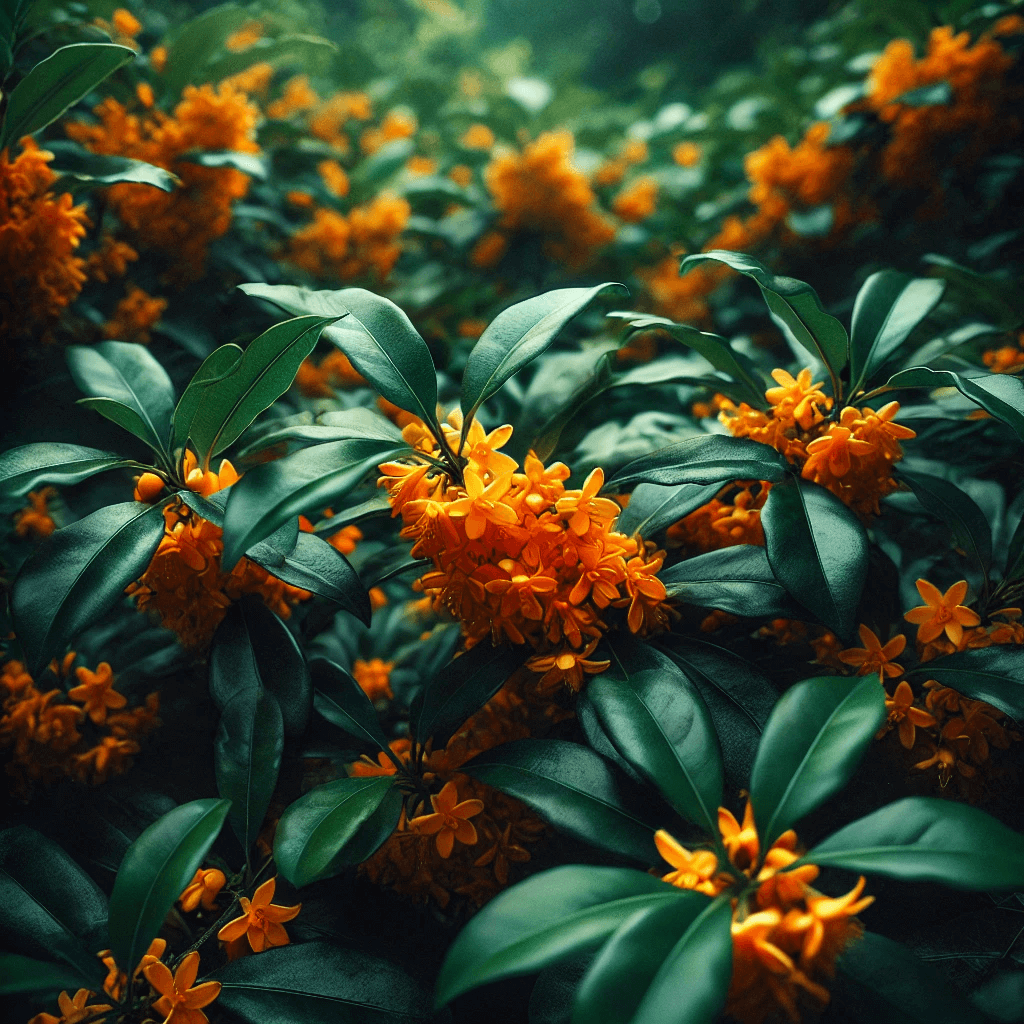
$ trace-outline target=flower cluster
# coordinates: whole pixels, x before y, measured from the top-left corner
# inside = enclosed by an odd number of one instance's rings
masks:
[[[47,486],[37,491],[32,491],[27,494],[28,505],[15,513],[14,526],[16,534],[23,538],[41,539],[50,536],[57,527],[49,511],[49,501],[57,495],[56,489]]]
[[[317,363],[312,357],[306,358],[300,366],[295,379],[295,386],[307,397],[333,397],[335,389],[355,387],[365,385],[366,381],[358,371],[354,368],[346,355],[338,349],[334,348]]]
[[[125,696],[114,688],[114,677],[109,663],[100,663],[95,672],[80,666],[73,671],[78,684],[67,690],[58,686],[41,693],[21,662],[6,661],[0,674],[0,696],[3,705],[0,720],[0,746],[11,750],[5,769],[15,795],[26,800],[35,784],[50,784],[66,777],[82,783],[99,784],[127,770],[140,749],[138,740],[159,725],[159,693],[150,693],[144,705],[129,707]],[[51,665],[49,671],[59,680],[69,677],[75,656],[73,652],[66,656],[61,666]]]
[[[995,349],[987,350],[982,353],[983,362],[991,372],[1000,373],[1017,374],[1024,370],[1024,331],[1017,336],[1017,345],[1005,345]]]
[[[873,902],[874,897],[862,897],[865,881],[862,876],[852,890],[839,898],[826,897],[810,887],[820,872],[814,864],[804,864],[787,871],[800,857],[796,832],[790,830],[782,834],[763,856],[749,800],[741,825],[727,808],[719,808],[718,825],[728,862],[720,866],[718,856],[709,850],[689,851],[663,829],[656,833],[655,842],[662,857],[674,868],[662,878],[672,885],[713,896],[742,885],[742,894],[733,899],[733,969],[725,1012],[741,1024],[762,1024],[781,1010],[793,1024],[800,1024],[803,1009],[819,1012],[829,1003],[830,993],[823,983],[834,976],[837,958],[863,931],[855,916]]]
[[[124,341],[148,344],[150,340],[150,329],[158,322],[168,303],[166,299],[150,296],[142,289],[130,283],[126,290],[126,295],[118,303],[110,319],[103,326],[103,337]]]

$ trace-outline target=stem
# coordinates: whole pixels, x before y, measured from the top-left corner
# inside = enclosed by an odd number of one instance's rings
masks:
[[[199,949],[209,938],[229,921],[238,901],[238,897],[234,897],[226,910],[219,919],[176,959],[168,966],[173,969],[177,967],[185,957]]]

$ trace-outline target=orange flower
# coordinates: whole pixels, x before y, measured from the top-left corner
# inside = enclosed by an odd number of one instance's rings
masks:
[[[287,945],[290,941],[283,924],[295,918],[301,910],[301,903],[290,908],[272,904],[277,878],[271,878],[256,889],[251,901],[243,896],[239,898],[243,914],[222,927],[218,933],[218,940],[229,943],[246,937],[253,952],[260,952],[267,948]]]
[[[463,147],[468,149],[489,150],[493,147],[495,140],[494,134],[490,128],[483,124],[478,123],[470,126],[461,138],[460,143]]]
[[[207,1024],[208,1019],[202,1009],[214,1001],[221,991],[221,982],[212,980],[196,986],[195,982],[198,972],[200,956],[197,952],[190,952],[182,961],[173,975],[167,966],[159,961],[146,967],[144,972],[147,979],[160,996],[153,1004],[153,1009],[159,1014],[164,1015],[164,1024]]]
[[[350,187],[349,179],[343,167],[335,160],[322,160],[317,165],[317,169],[328,190],[337,197],[343,197],[348,194]]]
[[[217,896],[226,884],[226,878],[223,872],[215,869],[198,869],[192,881],[186,888],[179,898],[179,902],[183,911],[189,913],[197,909],[200,905],[206,910],[211,910],[215,908]]]
[[[47,1013],[39,1013],[31,1019],[27,1024],[76,1024],[87,1019],[92,1020],[94,1014],[113,1009],[109,1004],[99,1004],[89,1005],[88,1000],[93,994],[90,990],[79,989],[73,998],[69,997],[66,991],[62,991],[58,998],[58,1005],[62,1014],[60,1018]],[[95,1024],[104,1024],[106,1018],[96,1019]]]
[[[865,647],[848,649],[839,652],[838,657],[845,664],[859,667],[857,674],[862,676],[878,672],[880,683],[886,678],[895,678],[903,673],[903,667],[892,660],[902,653],[906,645],[906,637],[900,633],[887,642],[883,647],[875,633],[862,623],[858,633]]]
[[[105,721],[107,708],[115,709],[123,707],[127,704],[127,698],[113,689],[113,676],[111,666],[105,662],[101,662],[94,673],[85,667],[76,668],[76,675],[80,685],[69,691],[68,695],[70,699],[84,705],[84,710],[96,725]]]
[[[18,536],[25,538],[31,537],[41,539],[51,535],[57,527],[49,513],[48,501],[58,493],[51,487],[45,487],[38,491],[29,492],[27,496],[28,505],[15,514],[15,531]]]
[[[659,854],[675,869],[662,876],[663,881],[678,887],[701,892],[713,897],[718,895],[732,880],[730,876],[718,874],[718,862],[715,854],[706,850],[698,850],[692,853],[683,846],[665,830],[661,829],[655,833],[655,843]]]
[[[877,735],[881,736],[895,725],[898,729],[899,739],[903,747],[909,750],[914,746],[917,728],[929,728],[936,725],[937,721],[932,715],[913,706],[914,695],[909,683],[905,679],[897,687],[892,698],[886,697],[887,722]]]
[[[431,795],[431,803],[435,812],[415,817],[409,821],[409,828],[424,835],[436,835],[436,848],[441,857],[447,859],[451,854],[456,840],[465,845],[472,846],[478,842],[477,830],[468,819],[484,811],[484,802],[476,798],[458,802],[458,791],[455,783],[449,780],[438,794]]]
[[[281,97],[267,106],[267,117],[278,119],[285,119],[294,113],[312,109],[320,102],[320,98],[310,86],[308,76],[304,75],[296,75],[285,83],[284,91]]]
[[[695,165],[700,161],[702,154],[701,148],[696,143],[684,141],[677,144],[673,149],[672,154],[674,162],[684,167],[690,167]]]
[[[962,639],[964,626],[973,627],[981,623],[978,614],[961,603],[966,596],[968,588],[967,580],[961,580],[949,588],[945,594],[925,579],[917,579],[916,584],[919,593],[927,604],[912,609],[903,615],[906,621],[918,625],[917,640],[922,643],[929,643],[944,633],[953,644],[958,645]]]
[[[353,664],[351,673],[371,701],[389,700],[393,698],[389,677],[395,662],[390,661],[386,662],[379,658],[375,658],[368,660],[356,659]]]
[[[104,338],[147,344],[150,340],[150,330],[160,319],[168,304],[166,299],[153,297],[133,284],[128,284],[126,296],[118,302],[110,320],[103,325],[102,331]]]
[[[653,214],[656,209],[659,189],[658,182],[653,178],[645,176],[636,179],[632,184],[618,194],[613,201],[612,208],[621,219],[633,223],[644,220]]]
[[[108,971],[103,987],[104,991],[115,1000],[120,1000],[122,991],[127,979],[125,972],[119,970],[111,950],[101,950],[97,955]],[[133,978],[137,978],[146,967],[160,960],[166,949],[166,939],[156,938],[152,942],[133,972]]]

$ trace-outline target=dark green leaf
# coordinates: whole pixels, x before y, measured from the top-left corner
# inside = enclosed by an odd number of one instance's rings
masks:
[[[817,677],[800,682],[781,696],[764,730],[751,777],[750,797],[763,849],[767,848],[783,833],[845,786],[852,776],[885,717],[884,692],[876,678]]]
[[[437,981],[436,1002],[440,1006],[471,989],[505,977],[529,973],[564,959],[579,951],[597,946],[640,910],[689,899],[689,895],[635,869],[571,865],[558,867],[533,876],[494,898],[464,927],[451,946]]]
[[[61,47],[33,67],[9,94],[6,113],[0,135],[0,151],[24,136],[33,134],[57,119],[71,106],[81,99],[117,69],[135,58],[135,52],[130,48],[109,43],[78,43]]]
[[[409,1024],[430,1018],[429,999],[410,976],[390,962],[356,949],[344,948],[325,942],[310,942],[269,949],[257,957],[243,957],[221,968],[212,978],[223,983],[216,1005],[247,1024],[391,1024]]]
[[[0,6],[0,79],[4,78],[10,70],[14,62],[14,52],[18,47],[19,40],[18,36],[22,29],[24,21],[33,0],[5,0]]]
[[[314,788],[289,806],[282,815],[277,828],[274,849],[275,860],[283,876],[298,888],[327,877],[370,855],[392,832],[398,821],[402,804],[402,797],[391,776],[343,778]],[[358,860],[345,855],[350,842],[358,848]],[[376,814],[386,802],[386,813]]]
[[[745,617],[795,617],[799,611],[786,589],[775,577],[763,547],[745,544],[709,552],[685,559],[659,573],[659,578],[665,585],[669,595],[688,604],[717,609]]]
[[[604,849],[651,864],[657,858],[653,842],[654,827],[643,820],[647,813],[641,793],[637,793],[634,784],[612,764],[585,746],[562,740],[533,738],[519,740],[493,748],[466,763],[462,770],[477,779],[523,801],[557,829]]]
[[[165,531],[162,506],[128,502],[103,508],[58,531],[38,546],[23,564],[12,589],[11,608],[14,627],[34,676],[55,656],[60,655],[76,635],[121,600],[126,587],[144,572]]]
[[[508,680],[525,659],[526,653],[523,648],[504,644],[496,647],[485,639],[446,665],[437,676],[426,684],[417,716],[412,724],[412,730],[418,741],[424,743],[433,736],[435,749],[441,748],[466,720],[489,700]]]
[[[378,491],[374,496],[360,503],[317,523],[314,528],[314,533],[318,536],[329,536],[348,525],[354,524],[367,519],[391,514],[391,505],[387,494]]]
[[[178,402],[173,415],[173,426],[170,446],[172,454],[184,448],[188,440],[194,418],[210,387],[233,373],[243,357],[243,351],[238,345],[228,344],[215,349],[204,361],[194,375]]]
[[[587,698],[597,712],[606,735],[629,764],[655,786],[679,814],[713,834],[717,832],[717,808],[722,802],[722,761],[711,717],[698,691],[675,663],[652,647],[637,640],[618,640],[611,645],[612,663],[608,670],[594,677],[588,685]]]
[[[54,188],[69,187],[74,191],[83,187],[104,187],[118,183],[133,183],[150,185],[166,192],[172,191],[181,183],[175,174],[165,169],[143,161],[122,156],[93,153],[74,143],[48,140],[45,147],[56,155],[50,168],[61,176]]]
[[[110,939],[113,953],[118,965],[136,965],[161,927],[168,912],[189,883],[218,834],[230,808],[229,800],[201,799],[179,806],[151,824],[129,848],[118,871],[110,901]]]
[[[67,487],[102,472],[131,464],[116,453],[64,443],[39,443],[20,446],[0,454],[0,495],[13,497],[22,495],[41,484],[52,483]]]
[[[186,85],[212,81],[206,75],[206,65],[221,50],[228,36],[242,26],[251,16],[242,6],[231,3],[226,3],[212,8],[193,18],[175,30],[174,35],[167,41],[167,64],[162,76],[169,94],[176,97]]]
[[[93,970],[91,976],[85,976],[78,971],[56,963],[41,961],[17,954],[0,952],[0,995],[44,991],[74,990],[82,986],[86,980],[95,984],[97,971]]]
[[[1023,515],[1013,534],[1008,547],[1004,579],[1009,580],[1015,580],[1024,576],[1024,517]]]
[[[680,485],[640,484],[633,490],[628,504],[616,521],[615,530],[630,536],[637,534],[644,538],[648,538],[711,501],[721,489],[721,482],[708,484],[687,483]]]
[[[377,713],[365,692],[351,675],[339,666],[326,659],[317,659],[312,662],[310,669],[315,692],[314,699],[316,710],[330,722],[379,751],[390,752],[390,746],[379,724]]]
[[[315,290],[292,285],[271,285],[260,283],[246,283],[238,286],[241,291],[249,296],[269,302],[294,316],[313,315],[328,317],[345,317],[349,310],[340,298],[341,290]]]
[[[192,163],[205,167],[230,167],[258,180],[265,180],[267,176],[267,167],[265,157],[257,153],[242,152],[223,150],[216,151],[198,150],[182,154],[178,159],[184,162]]]
[[[945,282],[937,279],[918,279],[894,270],[884,270],[871,275],[858,293],[853,310],[850,335],[850,378],[855,388],[864,382],[896,351],[939,302],[945,289]]]
[[[983,573],[987,574],[991,564],[992,552],[992,537],[991,528],[985,515],[975,501],[965,492],[951,482],[932,475],[902,471],[899,476],[908,483],[925,509],[937,516],[950,527],[957,546],[973,560]]]
[[[864,528],[853,512],[826,489],[803,480],[789,479],[772,487],[761,513],[768,560],[774,574],[796,601],[841,637],[850,636],[868,569],[868,542]]]
[[[66,356],[71,375],[80,389],[91,397],[78,402],[93,409],[137,436],[157,453],[166,455],[175,403],[173,386],[166,372],[157,360],[141,345],[116,341],[106,341],[93,346],[71,346],[66,349]]]
[[[107,898],[88,875],[54,842],[31,828],[18,826],[0,833],[0,927],[3,933],[3,944],[25,955],[59,961],[74,971],[80,984],[96,985],[103,975],[102,966],[95,955],[98,946],[106,941]]]
[[[971,699],[984,701],[1015,719],[1019,723],[1024,724],[1024,653],[1018,645],[994,645],[986,648],[971,649],[938,658],[913,668],[906,673],[910,680],[923,680],[934,679]]]
[[[908,881],[936,881],[953,888],[983,891],[1024,889],[1024,838],[984,812],[969,806],[935,798],[911,797],[895,802],[846,826],[810,850],[804,859],[817,865],[841,867],[856,873],[876,874]]]
[[[664,485],[678,485],[686,483],[707,484],[737,479],[779,481],[786,475],[788,464],[782,455],[769,446],[746,438],[734,438],[719,434],[709,434],[689,438],[636,459],[617,472],[605,486],[605,491],[623,490],[636,483],[652,483]]]
[[[246,446],[240,454],[244,458],[269,447],[296,442],[302,447],[343,440],[372,439],[387,441],[397,445],[402,443],[401,431],[381,414],[373,410],[358,407],[326,415],[323,422],[288,426],[262,435],[251,444]]]

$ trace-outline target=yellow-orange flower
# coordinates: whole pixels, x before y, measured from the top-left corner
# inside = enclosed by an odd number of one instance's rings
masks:
[[[394,666],[394,662],[374,658],[369,660],[357,659],[353,662],[352,671],[353,676],[371,701],[389,700],[393,698],[390,682],[390,672]]]
[[[160,996],[153,1004],[153,1009],[165,1018],[163,1024],[207,1024],[208,1017],[201,1010],[216,999],[222,988],[220,981],[210,981],[195,986],[200,960],[199,953],[193,951],[184,957],[174,974],[160,960],[144,968],[145,977]]]
[[[439,793],[431,795],[432,813],[412,818],[409,822],[410,829],[423,834],[436,836],[436,847],[441,857],[448,858],[451,854],[456,841],[469,846],[475,845],[478,840],[477,830],[468,819],[477,815],[484,809],[484,802],[478,799],[470,799],[459,802],[457,785],[449,780]]]
[[[219,940],[229,944],[245,936],[253,952],[261,952],[265,949],[289,944],[290,940],[283,925],[297,916],[301,909],[301,903],[291,907],[278,906],[272,903],[276,885],[276,878],[271,878],[257,888],[251,901],[243,896],[239,900],[243,914],[222,927],[218,933]]]
[[[100,724],[106,719],[107,709],[116,709],[126,706],[127,698],[113,689],[113,676],[111,666],[105,662],[101,662],[94,673],[85,667],[76,668],[76,675],[80,684],[67,693],[71,700],[84,705],[84,710],[95,724]]]
[[[879,737],[893,727],[897,727],[900,743],[908,750],[914,746],[917,728],[930,728],[936,724],[935,717],[913,706],[914,695],[909,683],[905,679],[897,686],[893,696],[886,698],[887,721],[879,733]]]
[[[15,532],[19,537],[40,539],[50,536],[57,527],[49,512],[48,501],[57,495],[53,487],[45,487],[40,490],[29,492],[27,496],[28,505],[15,514]]]
[[[862,623],[859,628],[859,634],[864,648],[852,648],[838,652],[838,658],[845,664],[858,667],[858,675],[862,676],[878,672],[880,681],[900,676],[904,671],[902,666],[892,660],[901,655],[906,645],[906,637],[899,633],[883,646],[874,632]]]
[[[904,616],[905,620],[918,626],[917,638],[920,643],[929,643],[944,634],[954,644],[959,644],[963,635],[963,627],[977,626],[981,619],[976,612],[962,605],[968,589],[967,580],[961,580],[949,588],[944,594],[926,579],[917,579],[916,584],[919,593],[927,604],[910,609]]]
[[[226,878],[223,872],[218,869],[198,869],[192,880],[181,895],[178,901],[183,911],[189,913],[197,909],[201,905],[204,910],[214,910],[216,903],[216,899],[226,883]]]
[[[78,1024],[86,1019],[93,1020],[95,1014],[113,1009],[109,1004],[89,1004],[89,999],[94,995],[90,990],[79,989],[73,998],[69,997],[66,991],[62,991],[58,998],[58,1004],[61,1014],[60,1018],[48,1013],[40,1013],[33,1017],[27,1024]],[[97,1018],[94,1024],[104,1024],[106,1018]]]

